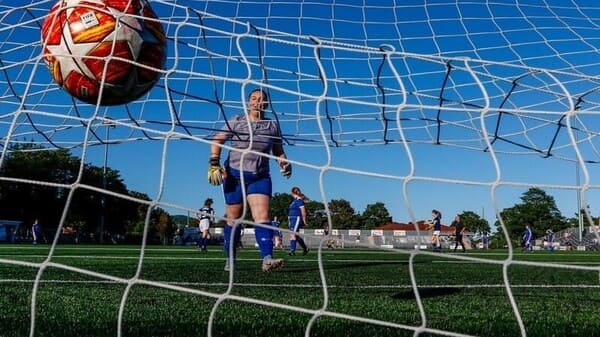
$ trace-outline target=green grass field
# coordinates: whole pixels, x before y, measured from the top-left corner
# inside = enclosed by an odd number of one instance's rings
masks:
[[[0,245],[0,337],[30,336],[32,296],[36,278],[40,279],[36,292],[34,336],[118,336],[120,319],[121,336],[206,336],[210,328],[212,336],[305,336],[308,328],[311,336],[413,336],[416,330],[423,336],[456,335],[499,336],[521,336],[521,331],[503,277],[508,277],[510,290],[528,336],[600,336],[600,252],[538,252],[513,255],[514,263],[507,263],[507,251],[470,252],[466,254],[439,255],[355,249],[323,251],[321,257],[315,249],[309,255],[289,257],[283,251],[277,252],[286,259],[285,269],[267,274],[261,272],[257,250],[247,249],[240,251],[236,273],[223,272],[224,258],[219,246],[204,254],[191,247],[147,247],[140,266],[140,246],[57,246],[52,258],[47,260],[50,246]],[[418,290],[418,297],[413,290],[411,273]],[[39,263],[47,262],[41,272]],[[530,261],[544,265],[529,265]],[[16,261],[29,263],[20,266]]]

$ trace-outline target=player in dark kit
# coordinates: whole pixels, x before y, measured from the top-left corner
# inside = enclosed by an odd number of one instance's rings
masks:
[[[200,235],[198,239],[198,248],[202,251],[206,252],[206,245],[211,236],[210,232],[210,228],[214,220],[214,215],[215,213],[212,207],[213,200],[210,198],[206,199],[202,208],[200,208],[197,216],[199,221],[199,227]]]
[[[453,225],[455,228],[455,243],[454,252],[456,252],[456,250],[459,244],[461,245],[462,249],[463,252],[467,252],[463,241],[463,235],[466,229],[462,220],[460,216],[461,215],[456,215]]]

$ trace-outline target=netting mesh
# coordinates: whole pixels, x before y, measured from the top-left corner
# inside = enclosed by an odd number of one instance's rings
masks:
[[[417,177],[409,166],[401,173],[357,163],[332,168],[339,171],[398,182],[410,219],[417,220],[408,185],[413,181],[484,186],[494,202],[497,186],[528,186],[533,184],[503,181],[497,154],[550,157],[580,164],[585,178],[580,185],[543,183],[542,187],[585,191],[596,188],[587,171],[600,160],[598,111],[600,24],[600,8],[595,1],[491,1],[485,2],[441,1],[392,1],[384,5],[362,1],[152,1],[152,5],[159,16],[168,36],[168,61],[161,80],[147,96],[126,105],[106,108],[78,102],[52,82],[41,56],[40,25],[54,1],[0,1],[0,140],[4,155],[11,145],[33,142],[47,148],[65,148],[80,153],[95,145],[181,140],[207,144],[226,119],[245,110],[245,98],[249,88],[260,86],[271,96],[270,114],[280,122],[286,146],[316,148],[318,158],[291,161],[319,174],[332,169],[329,151],[335,148],[369,146],[378,148],[388,146],[411,167],[418,145],[438,145],[489,154],[491,178],[454,179],[432,174]],[[462,334],[427,328],[427,321],[413,269],[410,276],[423,322],[418,327],[352,316],[328,310],[326,285],[323,309],[311,310],[231,294],[232,277],[226,292],[217,294],[141,278],[142,252],[136,274],[131,280],[54,263],[30,264],[0,258],[2,263],[39,267],[32,298],[32,336],[35,329],[36,290],[45,267],[52,266],[127,285],[119,307],[119,336],[123,312],[132,286],[140,283],[218,299],[209,318],[208,335],[212,333],[213,316],[223,301],[230,299],[305,313],[313,316],[305,329],[308,336],[315,319],[321,315],[356,320],[420,333],[425,331],[452,336]],[[516,262],[510,258],[503,262],[503,282],[522,335],[527,335],[506,270]],[[166,144],[160,151],[161,170],[156,194],[148,205],[165,204],[161,198],[167,176],[166,167],[171,154]],[[115,126],[109,141],[104,137],[108,117]],[[326,181],[318,181],[324,197],[330,187]],[[567,266],[571,268],[595,271],[597,267]],[[78,181],[67,187],[73,190],[84,187]],[[48,184],[53,182],[25,181],[32,184]],[[183,205],[168,205],[186,211]],[[418,251],[409,259],[411,267]]]
[[[450,145],[486,150],[486,137],[494,142],[496,151],[522,152],[575,159],[567,149],[571,141],[567,135],[565,118],[573,111],[571,123],[588,161],[598,161],[595,140],[598,131],[586,120],[593,117],[598,85],[594,66],[597,40],[593,12],[597,9],[576,3],[569,6],[537,1],[526,3],[496,2],[481,4],[428,3],[377,5],[346,3],[224,2],[195,2],[188,8],[185,3],[156,2],[152,4],[160,12],[170,41],[168,65],[161,83],[144,99],[119,108],[97,108],[74,101],[51,82],[40,56],[39,25],[52,1],[17,8],[5,5],[2,30],[4,125],[11,125],[13,115],[19,119],[10,141],[28,138],[57,147],[80,147],[86,140],[93,144],[103,138],[93,134],[100,117],[108,116],[127,126],[119,141],[128,141],[159,138],[166,132],[175,132],[178,137],[208,138],[223,118],[243,110],[239,98],[243,85],[265,85],[273,98],[272,111],[282,123],[288,145],[320,145],[322,141],[321,124],[329,145],[336,146],[419,142]],[[83,131],[88,123],[92,123],[90,140]]]

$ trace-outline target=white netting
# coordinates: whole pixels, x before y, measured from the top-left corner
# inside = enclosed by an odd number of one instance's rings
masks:
[[[111,131],[110,144],[165,142],[160,152],[161,169],[152,203],[190,211],[189,207],[162,199],[171,154],[167,143],[178,140],[206,145],[225,119],[244,110],[243,101],[250,87],[263,86],[271,96],[271,110],[282,126],[286,145],[316,153],[311,157],[290,157],[296,166],[313,173],[324,203],[333,187],[315,177],[320,173],[334,171],[395,182],[402,197],[393,207],[405,208],[409,218],[416,221],[423,213],[414,209],[428,200],[410,197],[409,186],[412,182],[445,183],[484,188],[490,196],[496,213],[502,208],[495,199],[498,188],[507,186],[519,188],[531,186],[591,193],[599,187],[589,174],[600,160],[598,110],[600,26],[600,6],[594,1],[503,0],[482,2],[454,1],[391,1],[386,4],[364,1],[152,1],[152,5],[160,18],[169,38],[167,67],[161,80],[148,95],[127,105],[105,108],[77,102],[53,83],[41,57],[40,25],[54,1],[5,1],[0,1],[0,137],[4,155],[10,145],[33,142],[45,147],[70,149],[83,154],[87,148],[105,144],[106,117],[111,119],[117,127]],[[522,182],[507,180],[498,155],[550,157],[553,162],[577,163],[583,172],[582,182],[555,182],[538,176]],[[471,151],[486,157],[482,177],[448,177],[444,172],[421,170],[425,148],[434,145]],[[361,146],[374,148],[376,152],[398,157],[400,169],[389,167],[389,162],[367,165],[362,159],[349,163],[332,159],[332,150]],[[523,335],[526,333],[506,275],[506,287]],[[139,279],[127,280],[94,274],[92,275],[123,283],[153,282]],[[322,311],[305,310],[316,317],[327,312],[326,302]],[[68,189],[83,187],[77,180]],[[49,182],[26,181],[33,184],[53,184]],[[452,331],[436,331],[451,336]]]

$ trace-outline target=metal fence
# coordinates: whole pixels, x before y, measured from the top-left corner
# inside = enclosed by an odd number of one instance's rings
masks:
[[[391,248],[412,249],[418,247],[421,249],[427,249],[431,247],[430,232],[421,231],[419,236],[416,231],[392,230],[358,230],[354,229],[344,230],[333,229],[330,235],[327,235],[323,229],[308,229],[299,231],[301,235],[309,247],[315,248],[322,244],[324,247],[333,249],[338,248]],[[193,244],[197,241],[198,230],[195,226],[190,228],[186,228],[184,234],[173,241],[177,244]],[[243,246],[250,247],[257,245],[254,234],[254,228],[244,228],[242,233],[241,240]],[[211,228],[212,240],[213,244],[222,243],[223,233],[223,228]],[[454,244],[453,237],[443,232],[441,236],[443,248],[453,248]],[[282,242],[285,248],[289,246],[289,232],[282,231]],[[471,241],[469,236],[465,236],[463,240],[468,249],[471,249]]]

